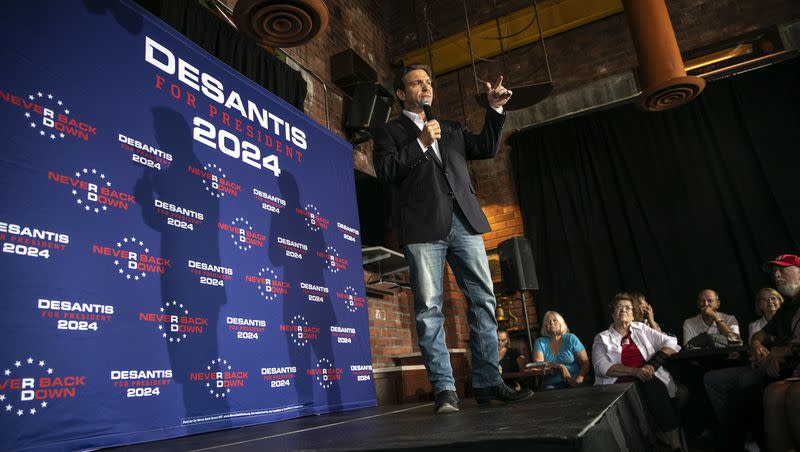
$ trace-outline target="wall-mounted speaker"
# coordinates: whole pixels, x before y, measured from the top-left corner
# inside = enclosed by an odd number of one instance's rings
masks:
[[[369,82],[374,84],[378,79],[377,72],[363,59],[352,49],[348,49],[330,57],[331,69],[331,78],[335,85],[351,96],[354,96],[354,91],[356,85]]]
[[[386,123],[389,117],[393,100],[392,94],[382,86],[375,83],[360,83],[354,86],[352,99],[346,118],[345,127],[351,134],[351,143],[356,144],[372,138],[371,130],[375,127]]]
[[[503,283],[504,288],[508,291],[527,290],[534,290],[539,289],[538,279],[536,273],[534,260],[530,243],[528,239],[521,237],[514,237],[498,244],[498,251]]]

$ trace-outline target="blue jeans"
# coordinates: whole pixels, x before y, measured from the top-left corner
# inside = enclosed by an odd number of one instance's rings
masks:
[[[403,248],[409,266],[414,300],[416,324],[420,347],[434,394],[446,390],[456,390],[445,339],[443,304],[443,275],[445,258],[449,264],[458,284],[468,303],[467,317],[470,330],[470,344],[473,381],[472,385],[477,388],[494,386],[502,382],[498,361],[497,323],[495,317],[496,302],[483,240],[480,234],[476,233],[465,218],[457,206],[453,215],[451,230],[445,239],[434,242],[409,244]]]

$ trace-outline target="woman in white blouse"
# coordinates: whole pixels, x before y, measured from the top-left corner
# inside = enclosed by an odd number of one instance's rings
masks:
[[[676,338],[657,331],[639,322],[634,322],[632,297],[626,293],[620,293],[613,298],[611,309],[613,322],[609,329],[600,333],[595,337],[592,352],[592,359],[596,375],[595,384],[599,385],[626,382],[635,382],[648,410],[653,417],[664,441],[674,450],[680,450],[679,423],[672,399],[676,394],[676,386],[670,374],[662,365],[668,356],[680,350]]]
[[[779,292],[771,288],[764,288],[759,290],[756,297],[756,311],[763,316],[749,324],[749,335],[748,342],[758,330],[759,332],[775,314],[783,303],[783,297]]]

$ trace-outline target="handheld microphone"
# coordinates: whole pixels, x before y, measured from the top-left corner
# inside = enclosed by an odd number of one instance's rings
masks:
[[[424,99],[422,103],[422,107],[426,117],[426,121],[431,121],[435,119],[435,118],[432,112],[431,107],[430,100],[428,99]]]

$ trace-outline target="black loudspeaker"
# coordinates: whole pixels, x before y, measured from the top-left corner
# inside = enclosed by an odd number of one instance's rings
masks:
[[[521,237],[514,237],[498,244],[498,251],[503,283],[504,288],[508,291],[525,290],[532,290],[539,289],[538,279],[536,273],[534,260],[530,243],[528,239]]]
[[[331,69],[331,74],[334,84],[351,96],[355,95],[353,91],[357,84],[370,82],[375,83],[378,79],[376,71],[352,49],[348,49],[330,57]]]
[[[393,100],[392,94],[382,86],[375,83],[362,83],[355,86],[352,99],[344,126],[351,134],[351,143],[356,144],[372,138],[371,130],[375,127],[386,123],[389,117]]]

